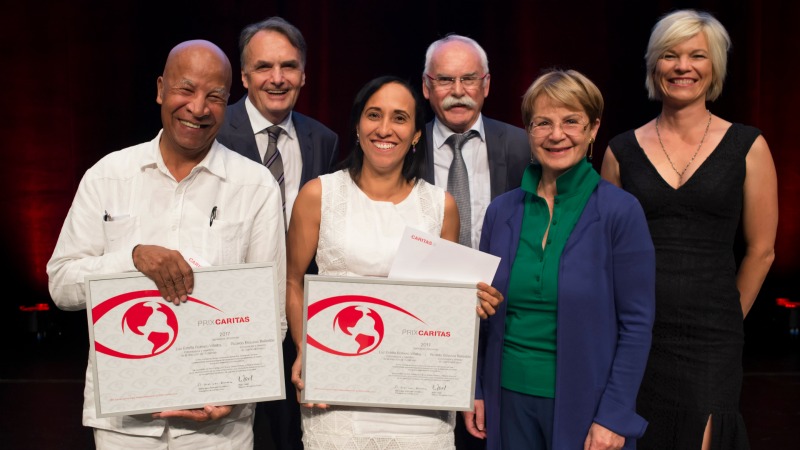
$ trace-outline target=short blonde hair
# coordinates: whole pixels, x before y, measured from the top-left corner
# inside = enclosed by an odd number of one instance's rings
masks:
[[[581,73],[574,70],[567,70],[551,69],[538,77],[529,87],[523,96],[521,107],[522,119],[526,129],[529,129],[534,113],[534,104],[539,95],[544,95],[568,107],[585,110],[591,124],[602,117],[604,102],[601,92],[594,83]]]
[[[661,100],[661,92],[657,89],[654,77],[657,63],[662,56],[672,47],[694,36],[700,32],[704,33],[708,42],[710,59],[712,64],[712,80],[706,95],[707,101],[715,101],[721,93],[726,75],[727,54],[731,46],[731,40],[724,26],[710,14],[689,9],[675,11],[664,16],[653,27],[645,56],[647,71],[645,86],[648,92],[648,98],[652,100]]]

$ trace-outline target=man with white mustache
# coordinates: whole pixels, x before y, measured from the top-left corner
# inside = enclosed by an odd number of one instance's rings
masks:
[[[453,134],[476,130],[479,135],[466,141],[461,149],[469,178],[471,214],[471,226],[470,239],[472,248],[478,248],[485,210],[492,199],[501,194],[519,186],[524,169],[530,161],[527,133],[521,128],[483,116],[481,112],[485,99],[488,95],[491,81],[486,53],[478,43],[470,38],[455,34],[450,34],[432,43],[427,49],[422,77],[422,89],[436,117],[426,125],[427,146],[430,150],[425,177],[426,181],[447,188],[449,170],[454,157],[453,150],[445,141]]]
[[[461,148],[469,180],[470,230],[469,239],[472,248],[478,249],[485,211],[491,200],[505,192],[520,186],[522,175],[530,160],[530,153],[527,134],[524,129],[483,116],[481,112],[485,99],[488,95],[491,81],[486,53],[478,43],[470,38],[455,34],[450,34],[432,43],[427,49],[422,82],[423,93],[435,114],[435,118],[426,125],[426,140],[429,151],[424,179],[430,183],[447,188],[450,167],[454,157],[453,150],[446,141],[453,134],[476,130],[478,135],[466,141]],[[463,421],[457,419],[455,431],[456,448],[460,450],[485,449],[485,442],[473,437],[466,431]]]

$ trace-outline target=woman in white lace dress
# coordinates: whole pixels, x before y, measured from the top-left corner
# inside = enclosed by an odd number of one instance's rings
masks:
[[[424,139],[420,139],[424,125],[424,106],[419,94],[405,81],[396,77],[386,76],[370,80],[355,97],[350,121],[355,147],[343,163],[343,170],[309,181],[299,193],[291,217],[287,243],[287,315],[292,336],[299,350],[292,372],[292,382],[301,390],[303,287],[305,271],[314,255],[321,275],[386,277],[406,224],[453,241],[458,240],[459,218],[454,198],[441,188],[425,182],[421,177],[425,159]],[[306,450],[325,449],[409,449],[454,450],[455,412],[448,411],[320,405],[302,405],[303,443]],[[481,301],[476,312],[485,319],[503,299],[498,291],[484,283],[479,283],[477,292]]]

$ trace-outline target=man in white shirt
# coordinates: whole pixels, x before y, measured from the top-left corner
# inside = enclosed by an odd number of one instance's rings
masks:
[[[89,275],[139,271],[152,280],[165,300],[180,305],[192,291],[194,284],[192,268],[184,258],[195,254],[212,266],[252,262],[274,262],[278,278],[281,333],[286,334],[285,301],[285,238],[279,186],[268,170],[219,144],[215,139],[224,117],[231,84],[231,67],[227,56],[215,45],[205,40],[185,41],[172,49],[157,83],[157,101],[161,106],[162,131],[151,141],[108,154],[84,174],[47,267],[50,294],[58,307],[65,310],[86,309],[86,286],[83,278]],[[254,404],[246,404],[105,418],[96,417],[91,359],[84,392],[83,425],[93,427],[97,449],[150,448],[253,448],[252,420]]]

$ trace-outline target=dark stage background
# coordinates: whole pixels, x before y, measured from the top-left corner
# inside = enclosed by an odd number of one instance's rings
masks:
[[[2,186],[0,243],[7,294],[0,301],[3,316],[28,327],[18,307],[50,302],[45,267],[83,172],[107,153],[154,138],[160,127],[155,85],[168,52],[178,41],[206,38],[224,48],[238,74],[238,34],[243,25],[279,14],[299,27],[308,41],[307,80],[296,109],[326,123],[344,138],[352,98],[364,81],[389,72],[419,82],[427,44],[451,31],[471,36],[483,45],[489,56],[492,83],[484,114],[520,126],[520,96],[542,69],[553,66],[578,69],[596,82],[605,96],[606,108],[595,151],[597,168],[609,138],[654,118],[660,105],[646,100],[643,57],[650,29],[661,15],[676,8],[693,7],[710,11],[727,27],[733,41],[727,82],[721,98],[710,106],[712,112],[728,120],[760,127],[772,149],[779,176],[780,214],[776,262],[748,321],[748,333],[785,327],[786,311],[774,305],[777,296],[799,300],[797,281],[800,265],[798,222],[800,218],[800,152],[796,109],[800,99],[797,81],[800,70],[800,3],[793,1],[736,0],[702,1],[407,1],[403,2],[308,0],[262,1],[164,1],[159,4],[128,0],[17,3],[5,6],[0,16],[3,97],[8,101],[0,116]],[[235,75],[231,104],[245,93],[240,81]],[[55,313],[54,328],[67,316],[84,320],[81,313]],[[6,321],[4,330],[15,329]]]

